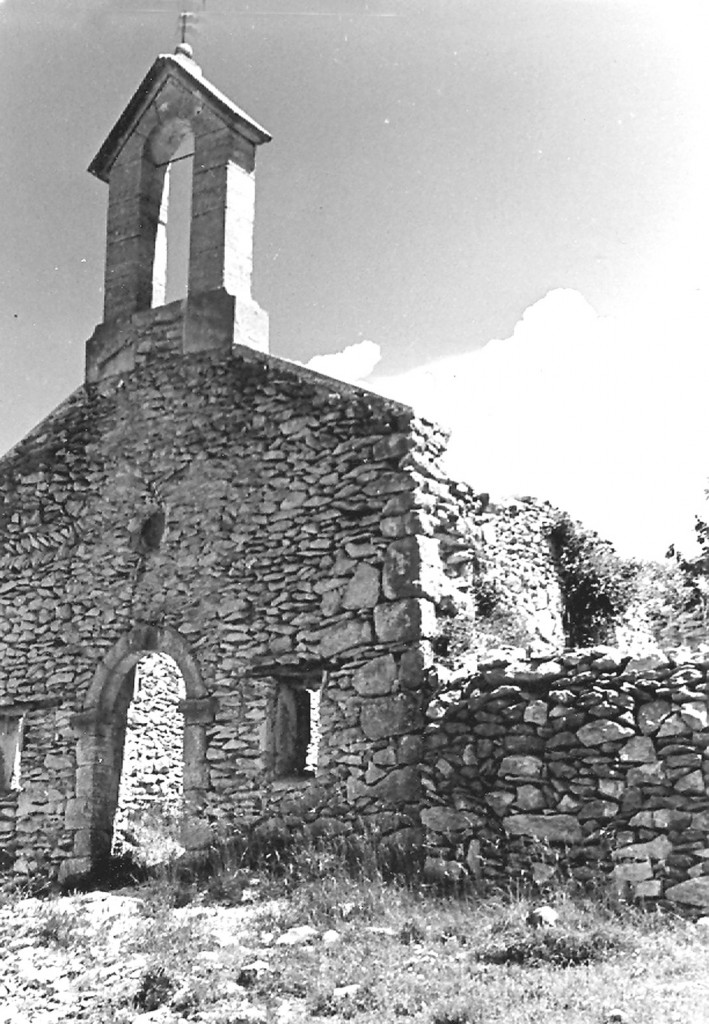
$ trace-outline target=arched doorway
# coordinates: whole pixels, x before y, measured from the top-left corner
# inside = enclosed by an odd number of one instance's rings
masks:
[[[129,855],[144,864],[159,863],[180,850],[179,829],[183,814],[183,779],[184,717],[182,711],[186,694],[182,675],[176,662],[168,654],[153,653],[142,656],[132,670],[132,694],[127,708],[122,751],[115,759],[120,772],[112,831],[112,855]]]
[[[119,804],[129,708],[136,689],[136,668],[140,688],[141,665],[173,665],[184,685],[184,698],[175,700],[175,710],[181,720],[182,760],[181,785],[184,810],[189,817],[200,811],[208,785],[208,767],[206,759],[206,725],[214,718],[214,700],[208,696],[196,661],[183,637],[171,628],[140,625],[135,627],[113,646],[97,670],[86,697],[83,710],[71,721],[77,736],[76,795],[67,808],[66,825],[74,834],[73,855],[62,868],[62,879],[89,873],[110,857],[113,845],[114,821]],[[195,847],[201,842],[198,833],[192,829],[188,845]],[[168,656],[169,661],[156,661],[156,655]],[[149,729],[151,713],[147,712]]]

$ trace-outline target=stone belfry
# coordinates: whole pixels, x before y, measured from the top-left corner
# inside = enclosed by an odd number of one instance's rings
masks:
[[[271,140],[268,133],[203,77],[200,67],[193,61],[191,47],[183,41],[172,55],[159,55],[90,164],[90,172],[109,185],[106,251],[104,317],[86,346],[86,383],[129,371],[134,365],[139,330],[145,331],[164,303],[166,262],[166,230],[170,221],[169,172],[172,161],[188,155],[193,157],[187,295],[183,302],[181,348],[184,353],[212,350],[230,351],[233,343],[266,352],[268,348],[268,317],[251,296],[256,147]]]

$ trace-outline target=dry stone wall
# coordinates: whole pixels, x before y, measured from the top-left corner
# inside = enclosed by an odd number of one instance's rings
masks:
[[[609,647],[590,650],[561,653],[551,661],[522,661],[505,652],[492,653],[477,675],[448,680],[427,710],[424,826],[427,834],[427,869],[432,875],[502,880],[523,874],[543,883],[559,872],[570,872],[581,881],[605,876],[627,895],[697,910],[709,906],[709,716],[707,700],[708,654],[632,659]]]

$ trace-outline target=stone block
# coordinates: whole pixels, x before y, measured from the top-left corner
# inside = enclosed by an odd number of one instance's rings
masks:
[[[665,655],[650,655],[645,657],[631,658],[625,667],[625,673],[635,673],[639,674],[652,673],[661,669],[665,669],[670,665]]]
[[[628,659],[622,653],[614,649],[606,648],[600,656],[592,662],[592,667],[594,671],[608,673],[617,673]]]
[[[503,823],[504,830],[511,835],[529,836],[543,841],[556,842],[564,842],[570,844],[579,843],[584,837],[578,820],[574,816],[564,814],[544,815],[521,814],[508,816]]]
[[[690,728],[683,720],[679,713],[675,713],[666,718],[662,723],[657,733],[658,738],[665,738],[671,736],[686,734],[690,732]]]
[[[524,785],[517,788],[516,797],[516,804],[518,808],[524,811],[534,811],[546,808],[547,802],[543,793],[538,787],[531,785]]]
[[[185,792],[196,789],[202,790],[208,788],[209,784],[209,768],[207,763],[198,761],[186,761],[183,768],[183,785]]]
[[[374,458],[383,460],[392,458],[399,459],[412,449],[414,444],[414,440],[411,434],[394,433],[376,442],[373,448],[373,452]]]
[[[450,808],[437,806],[425,808],[421,811],[421,823],[431,831],[440,833],[467,832],[480,826],[480,820],[473,812],[460,811]]]
[[[348,803],[353,804],[363,797],[367,797],[371,795],[371,789],[359,776],[351,775],[346,782],[346,796]]]
[[[538,725],[545,725],[548,719],[548,708],[546,702],[539,700],[529,702],[525,710],[523,716],[523,721],[527,723]]]
[[[397,674],[397,669],[395,661],[392,655],[384,655],[365,664],[354,673],[352,681],[354,690],[358,695],[369,697],[383,696],[391,693],[396,682]]]
[[[76,796],[82,798],[91,799],[93,794],[94,786],[94,770],[93,766],[85,765],[76,769]]]
[[[421,791],[420,773],[417,767],[408,766],[393,770],[383,779],[375,785],[368,788],[369,793],[382,802],[396,805],[415,802],[420,799]]]
[[[358,610],[372,608],[378,603],[380,595],[380,574],[378,569],[367,563],[363,562],[358,565],[352,578],[346,586],[342,599],[342,607],[351,610]]]
[[[650,880],[653,876],[652,866],[648,860],[641,861],[616,865],[613,870],[613,879],[622,887],[627,883],[632,883]]]
[[[655,825],[655,814],[651,811],[639,811],[630,819],[629,824],[631,828],[653,828]]]
[[[423,756],[424,750],[424,742],[422,737],[418,735],[405,735],[399,741],[397,752],[396,756],[401,764],[414,764],[420,762]]]
[[[86,828],[90,824],[91,816],[90,803],[85,799],[70,798],[67,802],[65,817],[65,824],[67,829],[75,829]]]
[[[622,796],[625,789],[625,783],[623,779],[600,778],[598,782],[599,793],[604,797],[608,797],[612,799],[618,799]]]
[[[469,843],[465,859],[468,867],[473,877],[477,880],[482,880],[483,864],[481,853],[481,846],[478,840],[472,838]]]
[[[648,736],[634,736],[620,749],[619,754],[620,761],[626,763],[649,763],[657,761],[657,757],[652,739]]]
[[[645,764],[629,769],[627,777],[627,783],[628,787],[634,787],[644,785],[661,785],[668,781],[662,762],[655,762],[655,763]]]
[[[665,860],[672,851],[673,845],[666,835],[660,835],[647,842],[630,844],[619,848],[612,852],[612,859],[617,860],[643,860],[649,858],[660,860]]]
[[[510,792],[499,790],[495,790],[488,792],[485,796],[485,800],[488,805],[498,817],[502,817],[507,813],[510,806],[514,801],[514,795]]]
[[[561,677],[564,673],[563,667],[559,662],[549,661],[532,668],[527,665],[513,663],[504,668],[504,678],[513,685],[520,685],[551,682]]]
[[[706,790],[704,779],[701,771],[693,771],[677,780],[674,784],[675,791],[679,793],[698,794],[704,794]]]
[[[203,698],[187,698],[179,701],[178,709],[184,717],[185,721],[188,725],[203,723],[208,723],[213,722],[217,708],[217,701],[212,697],[205,697]]]
[[[372,631],[369,623],[359,619],[351,619],[336,624],[330,627],[323,632],[320,639],[320,655],[325,658],[329,658],[355,648],[372,643]]]
[[[374,611],[375,634],[380,642],[403,643],[429,638],[435,635],[437,626],[434,606],[430,601],[418,599],[409,599],[378,605]]]
[[[654,899],[659,898],[662,894],[663,882],[659,879],[652,879],[650,880],[643,880],[633,885],[633,894],[635,898],[650,899]]]
[[[434,601],[441,591],[444,583],[444,574],[439,555],[438,544],[433,538],[416,535],[411,535],[391,543],[386,550],[383,572],[383,590],[385,597],[391,600],[397,600],[408,597],[425,597]]]
[[[672,707],[671,703],[665,700],[655,700],[641,706],[638,711],[636,717],[639,729],[645,735],[650,735],[656,733],[662,723],[672,712]]]
[[[687,702],[682,705],[680,715],[683,722],[693,730],[703,730],[709,728],[709,715],[706,702],[696,702]]]
[[[74,841],[74,856],[81,858],[89,858],[93,856],[95,852],[95,842],[93,832],[89,829],[81,829],[75,832]]]
[[[399,669],[399,676],[402,687],[412,690],[420,689],[427,682],[427,675],[434,662],[433,656],[430,644],[424,643],[408,649],[402,654]]]
[[[620,741],[628,739],[634,735],[634,730],[613,720],[601,719],[581,727],[576,734],[579,741],[586,746],[599,746],[605,743]]]
[[[543,770],[543,763],[540,758],[527,755],[510,755],[503,758],[499,768],[499,777],[506,777],[540,778]]]
[[[408,698],[401,694],[389,697],[373,698],[362,704],[360,719],[362,730],[367,738],[373,740],[385,738],[410,732],[421,726],[423,722],[422,716]]]
[[[73,758],[67,755],[50,754],[45,757],[45,766],[48,770],[53,772],[62,771],[71,771],[74,766]]]
[[[709,907],[709,875],[687,880],[666,889],[664,894],[665,898],[673,902],[687,904],[700,907]]]
[[[600,819],[607,819],[612,818],[618,813],[618,804],[613,801],[607,800],[592,800],[582,804],[578,814],[579,820]]]
[[[90,873],[92,866],[91,861],[89,857],[72,857],[63,860],[59,867],[58,878],[60,884],[65,885],[75,880],[77,881]]]

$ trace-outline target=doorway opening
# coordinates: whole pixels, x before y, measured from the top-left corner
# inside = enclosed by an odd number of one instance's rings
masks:
[[[153,652],[142,655],[126,678],[124,700],[126,710],[120,709],[116,733],[116,749],[115,809],[113,813],[111,853],[114,857],[128,856],[139,865],[147,867],[166,861],[182,852],[179,839],[184,797],[184,717],[180,708],[185,698],[185,684],[178,665],[168,654]]]

